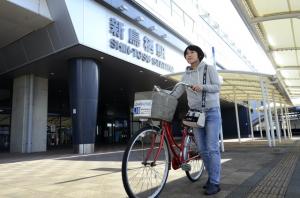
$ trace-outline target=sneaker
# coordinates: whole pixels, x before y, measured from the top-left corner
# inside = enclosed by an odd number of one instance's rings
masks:
[[[186,163],[185,163],[181,165],[181,169],[184,171],[191,171],[191,165]]]
[[[206,189],[207,187],[210,183],[210,182],[208,177],[207,181],[203,187],[203,189]]]
[[[219,185],[210,183],[209,184],[206,189],[205,194],[206,195],[212,195],[218,193],[221,189]]]

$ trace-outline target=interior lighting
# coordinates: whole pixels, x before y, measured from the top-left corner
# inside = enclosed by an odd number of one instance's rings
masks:
[[[161,35],[162,38],[166,39],[167,38],[167,34],[165,34]]]
[[[208,17],[211,15],[207,12],[204,13],[200,15],[199,16],[204,19],[210,18]]]
[[[144,18],[141,16],[140,16],[135,19],[135,20],[139,22],[144,21]]]
[[[156,26],[153,26],[149,27],[149,30],[153,31],[157,30]]]
[[[123,11],[127,11],[128,9],[128,7],[124,5],[121,5],[119,8],[119,10]]]
[[[212,21],[212,27],[215,29],[219,29],[219,24],[218,23],[214,21],[213,23]]]

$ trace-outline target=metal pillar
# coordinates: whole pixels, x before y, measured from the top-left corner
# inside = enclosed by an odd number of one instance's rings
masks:
[[[266,97],[265,86],[262,80],[263,79],[260,79],[260,83],[262,92],[263,99],[264,113],[264,118],[265,126],[266,136],[268,140],[268,143],[269,147],[272,147],[272,143],[270,137],[270,128],[269,123],[267,110],[266,103]]]
[[[268,105],[268,110],[269,122],[271,135],[272,145],[275,146],[276,144],[275,139],[274,128],[272,116],[271,106],[269,100],[268,88],[265,86],[266,97],[266,101]]]
[[[241,142],[240,132],[239,119],[238,110],[236,98],[236,94],[234,90],[234,97],[235,107],[236,121],[238,136],[239,142]]]
[[[280,112],[281,116],[281,124],[284,136],[285,141],[287,138],[286,132],[286,128],[285,123],[283,110],[282,103],[280,103],[280,110],[281,114]]]
[[[259,107],[257,109],[258,115],[259,125],[260,133],[260,137],[263,138],[262,130],[261,121],[261,117]],[[256,102],[256,108],[257,106],[257,100]]]
[[[247,95],[248,101],[248,109],[249,119],[250,123],[251,135],[252,140],[254,140],[253,126],[251,114],[251,107],[249,97],[249,95]]]
[[[286,119],[288,133],[288,137],[291,139],[292,138],[292,134],[290,120],[288,115],[289,111],[288,113],[288,109],[285,105]]]
[[[221,148],[221,151],[224,152],[224,146],[223,135],[223,131],[222,124],[221,122],[220,134],[221,146],[220,144]],[[215,52],[215,48],[213,46],[212,48],[212,53],[213,57],[212,55],[213,63],[213,64],[216,70],[216,57],[214,56],[216,56]]]
[[[275,115],[274,113],[275,118],[276,128],[276,132],[279,142],[281,142],[281,131],[279,125],[277,110],[275,97],[274,96],[274,92],[272,95],[273,98],[274,110]]]
[[[224,146],[223,133],[223,129],[221,124],[220,134],[221,144],[221,151],[224,152],[225,150],[224,151]]]
[[[73,132],[72,140],[75,153],[82,154],[86,154],[93,153],[94,151],[95,138],[97,122],[98,99],[99,87],[99,76],[98,63],[96,60],[89,58],[74,58],[69,60],[69,78],[70,100],[70,108],[72,120],[72,134]]]
[[[289,129],[288,121],[287,114],[287,110],[286,105],[284,105],[284,109],[285,113],[284,111],[285,117],[285,125],[287,133],[287,137],[290,138]]]

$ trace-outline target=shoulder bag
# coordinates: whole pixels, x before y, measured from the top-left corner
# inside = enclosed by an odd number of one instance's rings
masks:
[[[205,112],[203,111],[198,110],[194,109],[190,109],[187,113],[183,120],[183,124],[184,124],[191,127],[196,128],[201,128],[205,126]],[[205,107],[206,92],[204,91],[202,91],[202,109],[206,108]],[[206,85],[207,64],[204,68],[203,79],[203,86],[205,83]]]

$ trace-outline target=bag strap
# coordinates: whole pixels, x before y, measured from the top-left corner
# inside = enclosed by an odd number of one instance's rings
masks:
[[[202,91],[202,108],[206,107],[205,106],[206,95],[206,91]],[[206,83],[206,79],[207,69],[207,65],[205,64],[203,76],[203,85],[207,84]]]

